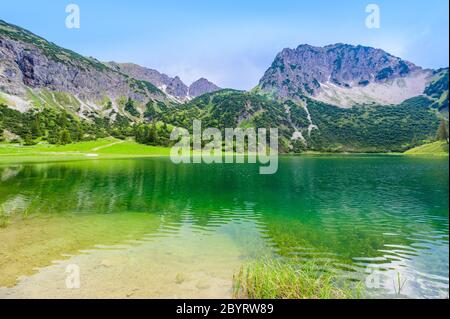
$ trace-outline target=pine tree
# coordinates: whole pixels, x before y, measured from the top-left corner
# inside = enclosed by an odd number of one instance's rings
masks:
[[[59,132],[56,131],[55,128],[52,129],[48,131],[47,141],[51,144],[58,144],[59,142]]]
[[[29,131],[25,136],[24,141],[24,145],[27,146],[35,145],[36,143],[33,139],[32,135]]]
[[[442,141],[446,141],[448,145],[449,141],[449,137],[447,125],[446,121],[443,119],[442,118],[437,132],[437,140]]]
[[[66,129],[65,129],[61,131],[60,136],[60,144],[64,145],[69,144],[72,142],[71,136],[69,131]]]
[[[158,145],[159,139],[157,129],[155,124],[153,123],[150,128],[149,131],[148,139],[148,143],[151,145]]]
[[[39,114],[37,112],[31,122],[31,133],[34,138],[37,138],[43,135],[41,131]]]
[[[59,120],[58,122],[60,123],[58,123],[60,127],[65,129],[68,125],[68,120],[66,111],[63,111],[59,116]]]
[[[135,134],[135,138],[138,143],[140,143],[144,144],[147,142],[146,139],[146,133],[145,126],[141,125],[140,125],[136,127]]]

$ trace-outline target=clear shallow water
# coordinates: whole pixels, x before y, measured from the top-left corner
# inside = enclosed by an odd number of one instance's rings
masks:
[[[259,175],[257,165],[174,165],[167,159],[106,160],[63,163],[0,166],[0,206],[8,218],[9,226],[0,229],[0,291],[0,297],[60,296],[65,297],[230,297],[232,275],[248,260],[268,255],[281,256],[295,260],[313,260],[347,280],[358,280],[368,285],[370,297],[397,297],[398,279],[402,282],[401,296],[415,298],[448,298],[449,258],[448,235],[448,159],[383,156],[323,156],[318,157],[282,157],[277,175]],[[79,264],[82,275],[82,286],[77,290],[65,289],[65,267],[69,264]]]

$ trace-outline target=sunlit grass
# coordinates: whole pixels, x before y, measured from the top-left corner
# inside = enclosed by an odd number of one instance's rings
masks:
[[[170,148],[166,147],[155,146],[151,146],[140,144],[132,140],[127,140],[116,144],[109,147],[98,150],[96,153],[101,154],[112,154],[110,155],[121,154],[140,155],[144,156],[146,155],[157,156],[163,156],[170,155]]]
[[[233,294],[234,298],[263,299],[341,299],[358,298],[361,292],[360,288],[339,287],[337,283],[337,277],[331,273],[323,272],[320,267],[313,263],[299,264],[284,261],[277,259],[265,259],[252,262],[242,267],[240,271],[234,277],[234,285]]]
[[[92,141],[81,142],[65,145],[53,145],[46,143],[42,143],[31,146],[24,146],[17,144],[0,144],[0,163],[23,162],[59,161],[88,159],[113,158],[118,158],[154,156],[166,156],[170,155],[170,148],[164,147],[149,146],[137,143],[133,140],[121,140],[113,138],[105,138]]]
[[[86,152],[92,150],[93,148],[100,147],[113,143],[116,140],[112,138],[106,138],[104,139],[100,139],[93,141],[89,141],[70,144],[64,145],[53,145],[45,143],[33,145],[34,146],[24,146],[17,144],[0,144],[0,154],[34,154],[44,152]]]
[[[405,152],[405,154],[410,155],[448,155],[449,153],[449,145],[444,141],[438,141],[436,142],[420,146],[412,149]]]
[[[9,222],[9,216],[5,214],[1,206],[0,207],[0,228],[6,228],[8,226]]]

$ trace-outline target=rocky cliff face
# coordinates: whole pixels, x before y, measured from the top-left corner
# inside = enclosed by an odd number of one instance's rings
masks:
[[[161,73],[156,70],[143,67],[136,64],[130,63],[123,63],[109,62],[105,64],[116,70],[139,80],[147,81],[151,83],[167,94],[172,96],[178,99],[186,99],[188,92],[188,86],[183,83],[179,77],[172,78],[165,74]]]
[[[375,102],[382,103],[398,103],[408,98],[422,94],[426,86],[428,77],[431,73],[409,62],[393,56],[381,50],[368,47],[338,44],[322,47],[315,47],[308,45],[301,45],[295,49],[285,49],[277,55],[272,65],[266,72],[260,82],[259,87],[263,92],[271,93],[282,99],[291,98],[297,99],[303,95],[311,96],[321,100],[342,106],[349,106],[354,104]]]
[[[21,28],[0,21],[0,91],[18,98],[27,98],[30,94],[30,90],[37,94],[43,89],[51,91],[62,92],[69,94],[83,104],[93,108],[101,102],[108,98],[117,109],[116,101],[121,98],[130,98],[143,104],[151,100],[163,100],[167,97],[163,92],[150,83],[132,78],[109,67],[94,59],[84,57],[76,53],[57,46]]]

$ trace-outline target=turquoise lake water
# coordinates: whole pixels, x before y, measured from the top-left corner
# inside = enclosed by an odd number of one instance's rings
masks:
[[[60,296],[67,297],[229,297],[232,275],[247,261],[264,256],[280,257],[298,261],[314,261],[344,280],[364,283],[369,297],[447,298],[449,289],[448,196],[448,159],[371,155],[325,156],[281,157],[278,172],[274,175],[258,175],[259,165],[241,164],[208,165],[204,164],[174,165],[166,158],[118,160],[98,160],[60,163],[0,165],[0,209],[8,224],[0,230],[1,252],[0,297]],[[79,265],[82,273],[82,286],[77,291],[64,288],[64,269],[70,262]]]

